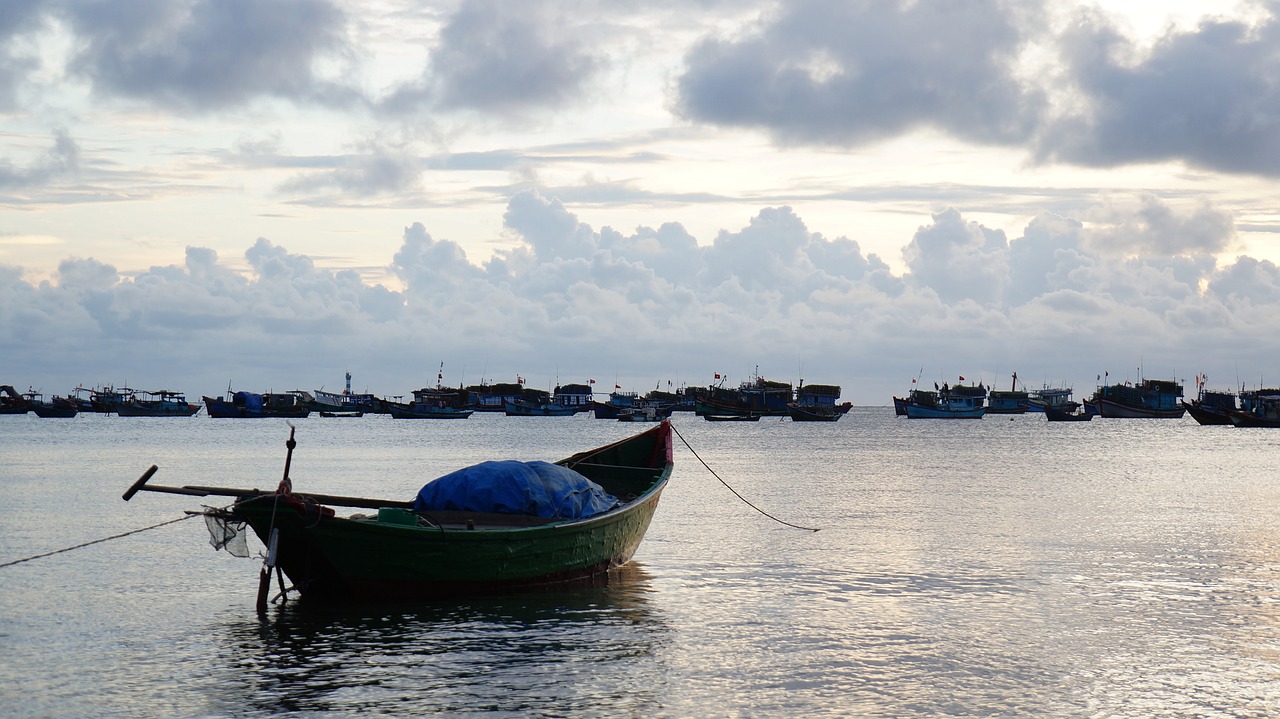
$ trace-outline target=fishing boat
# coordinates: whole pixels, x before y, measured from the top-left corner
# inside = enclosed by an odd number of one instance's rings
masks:
[[[1229,420],[1234,427],[1262,428],[1280,428],[1280,389],[1263,389],[1240,394],[1242,408],[1228,414]]]
[[[223,398],[204,396],[203,400],[208,416],[215,418],[303,418],[310,415],[311,409],[300,396],[294,393],[256,393],[244,391],[228,391],[227,396]]]
[[[757,413],[735,414],[722,414],[698,413],[705,421],[720,422],[758,422],[762,415]]]
[[[55,395],[51,400],[45,401],[41,392],[30,391],[22,395],[29,403],[31,411],[41,418],[72,418],[77,416],[79,410],[75,402],[69,398]]]
[[[1183,417],[1186,409],[1178,402],[1183,395],[1183,386],[1173,380],[1142,379],[1137,385],[1126,384],[1115,384],[1098,387],[1091,399],[1086,402],[1102,418],[1146,418],[1175,419]]]
[[[384,406],[393,419],[467,419],[475,412],[471,409],[465,409],[449,406],[441,406],[437,407],[419,403],[399,403],[384,399]]]
[[[90,390],[90,403],[93,412],[103,414],[118,413],[119,408],[132,400],[136,390],[126,387],[116,387],[109,385],[99,388]]]
[[[1073,410],[1062,406],[1055,406],[1051,405],[1044,407],[1043,412],[1046,416],[1046,420],[1051,422],[1066,421],[1090,421],[1096,414],[1087,408],[1080,410],[1078,404]],[[1070,403],[1074,405],[1077,403]]]
[[[904,406],[906,417],[914,419],[924,418],[931,419],[981,419],[984,415],[986,410],[984,402],[988,392],[982,382],[975,386],[945,383],[934,391],[920,390],[913,390]]]
[[[306,398],[310,409],[324,416],[331,414],[341,414],[345,416],[351,416],[354,412],[362,415],[366,413],[384,413],[383,401],[375,395],[368,393],[353,393],[351,389],[352,373],[345,372],[345,388],[341,393],[326,391],[322,388],[306,394]]]
[[[554,416],[558,417],[565,416],[571,416],[579,412],[581,408],[577,406],[563,405],[547,402],[537,403],[524,400],[506,401],[504,408],[505,416],[536,416],[541,417]]]
[[[852,408],[852,402],[837,403],[842,391],[839,385],[805,385],[802,378],[796,392],[795,401],[787,404],[787,412],[793,421],[837,421]]]
[[[788,405],[788,413],[793,421],[819,421],[836,422],[852,408],[852,402],[846,402],[838,405],[812,404],[805,404],[793,403]]]
[[[656,406],[642,406],[621,410],[618,414],[617,421],[628,422],[653,422],[660,421],[669,417],[672,411],[668,408],[664,409]]]
[[[381,402],[386,411],[395,419],[465,419],[470,417],[475,411],[467,406],[468,393],[464,390],[454,390],[438,386],[434,388],[423,388],[413,391],[413,400],[405,403],[385,399]]]
[[[1001,390],[991,389],[987,398],[986,411],[991,414],[1025,414],[1030,408],[1030,394],[1026,390],[1017,390],[1017,373],[1013,372],[1010,390]]]
[[[1041,389],[1029,391],[1027,408],[1029,412],[1045,412],[1051,407],[1063,412],[1074,413],[1080,408],[1081,404],[1072,400],[1073,388],[1069,387],[1050,387],[1046,382]]]
[[[224,530],[246,522],[268,548],[266,565],[260,575],[258,606],[264,608],[273,570],[286,576],[305,600],[323,602],[424,600],[446,595],[483,593],[584,579],[626,564],[642,541],[673,468],[672,430],[668,420],[642,433],[550,463],[490,462],[468,467],[427,483],[412,501],[296,493],[288,472],[296,442],[291,432],[283,477],[275,491],[194,486],[170,487],[147,485],[157,468],[153,465],[122,496],[127,502],[139,491],[236,498],[229,507],[205,511]],[[501,475],[508,464],[517,464],[539,476],[544,497],[555,476],[560,500],[536,503],[525,499],[532,486],[514,482],[517,471]],[[515,487],[515,497],[496,504],[475,499],[497,484]],[[375,511],[339,517],[333,506]]]
[[[175,416],[184,417],[193,415],[201,409],[199,404],[188,403],[183,393],[169,390],[143,391],[135,391],[128,400],[116,406],[115,411],[118,416],[125,417],[170,417]]]
[[[0,385],[0,415],[18,415],[27,414],[31,408],[30,400],[17,391],[12,385]]]
[[[1201,425],[1232,425],[1230,414],[1241,409],[1237,403],[1238,395],[1234,392],[1210,390],[1206,388],[1207,377],[1198,374],[1195,379],[1197,390],[1197,398],[1188,402],[1184,400],[1181,404],[1187,412]]]
[[[758,369],[752,377],[735,388],[723,387],[724,380],[718,375],[719,383],[703,388],[691,388],[687,390],[694,396],[694,410],[697,415],[727,416],[731,415],[758,416],[786,416],[788,412],[787,404],[795,401],[792,384],[785,382],[767,380],[758,374]]]

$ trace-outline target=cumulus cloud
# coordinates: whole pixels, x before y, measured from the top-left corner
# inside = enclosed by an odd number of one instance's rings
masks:
[[[687,118],[716,124],[763,128],[785,143],[860,145],[923,127],[939,129],[965,139],[985,143],[1017,143],[1029,138],[1045,105],[1043,92],[1020,81],[1014,71],[1025,35],[1016,22],[1026,7],[996,0],[972,2],[910,3],[897,0],[862,0],[858,2],[809,1],[786,3],[745,36],[704,40],[690,51],[678,87],[677,108]]]
[[[331,0],[280,0],[262,4],[252,0],[88,0],[59,6],[80,45],[69,67],[71,73],[90,81],[100,94],[153,102],[161,106],[208,110],[240,105],[264,95],[304,102],[350,105],[359,98],[351,89],[318,76],[316,66],[320,60],[340,60],[351,51],[346,36],[346,16]]]
[[[1110,166],[1126,163],[1178,160],[1213,170],[1271,175],[1280,174],[1280,87],[1274,79],[1280,74],[1280,57],[1274,50],[1280,43],[1280,19],[1273,15],[1254,27],[1241,21],[1204,20],[1192,31],[1169,31],[1148,51],[1142,51],[1103,16],[1093,12],[1081,14],[1061,42],[1062,58],[1081,101],[1067,115],[1047,125],[1038,145],[1043,155],[1080,164]]]
[[[578,97],[605,65],[605,59],[582,37],[573,5],[537,2],[507,3],[494,0],[462,3],[440,32],[438,44],[432,47],[428,64],[419,80],[393,91],[383,106],[395,112],[410,112],[426,108],[477,111],[496,115],[517,114],[562,106]]]
[[[739,35],[706,37],[690,49],[676,87],[675,109],[697,123],[762,129],[781,143],[858,147],[925,128],[968,142],[1020,148],[1038,162],[1060,162],[1103,167],[1146,162],[1176,161],[1216,171],[1274,176],[1280,171],[1280,61],[1273,48],[1280,44],[1280,20],[1273,2],[1258,9],[1269,13],[1259,22],[1207,18],[1191,29],[1170,29],[1148,49],[1098,9],[1079,11],[1065,31],[1054,32],[1041,5],[990,0],[973,3],[919,3],[904,0],[808,1],[787,3]],[[1027,69],[1046,48],[1061,59],[1029,76]]]

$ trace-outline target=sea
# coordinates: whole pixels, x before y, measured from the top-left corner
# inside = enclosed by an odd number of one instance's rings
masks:
[[[255,610],[261,547],[253,537],[247,560],[212,548],[199,510],[228,500],[142,492],[126,503],[120,496],[151,464],[159,467],[150,484],[273,488],[283,475],[289,432],[297,432],[290,473],[296,491],[408,500],[432,477],[487,459],[555,460],[643,430],[647,425],[574,417],[528,419],[478,413],[468,420],[394,420],[388,417],[277,419],[135,418],[84,414],[69,420],[0,415],[0,666],[0,717],[1135,717],[1280,717],[1280,431],[1199,426],[1192,419],[1047,423],[1042,415],[988,416],[980,420],[908,420],[887,407],[856,407],[838,423],[708,422],[688,413],[674,416],[676,468],[645,539],[631,564],[590,585],[405,605],[313,606],[293,600]]]

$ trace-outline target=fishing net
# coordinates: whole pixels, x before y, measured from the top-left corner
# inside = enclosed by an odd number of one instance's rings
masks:
[[[242,558],[250,557],[247,541],[246,524],[240,521],[235,521],[223,514],[212,512],[208,512],[204,514],[206,526],[210,535],[210,544],[216,550],[225,550],[234,556]]]

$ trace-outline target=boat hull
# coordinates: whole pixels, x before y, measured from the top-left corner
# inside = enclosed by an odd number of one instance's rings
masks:
[[[468,409],[446,408],[428,408],[408,406],[387,402],[384,406],[393,419],[467,419],[472,415],[474,410]]]
[[[981,419],[985,413],[985,408],[981,407],[969,409],[954,409],[924,406],[912,404],[908,404],[905,408],[906,416],[910,418],[943,419]]]
[[[1201,425],[1231,425],[1232,421],[1228,410],[1224,409],[1199,406],[1189,403],[1183,403],[1183,406],[1190,415]]]
[[[504,411],[507,416],[537,416],[542,417],[553,416],[558,417],[574,415],[583,410],[581,407],[546,404],[537,405],[520,402],[520,403],[507,402],[504,407]]]
[[[74,407],[64,407],[44,405],[33,405],[31,411],[41,418],[72,418],[78,415],[78,410]]]
[[[1185,408],[1181,406],[1169,409],[1159,409],[1136,407],[1118,403],[1107,399],[1097,399],[1090,403],[1095,407],[1098,415],[1104,418],[1141,418],[1164,419],[1177,419],[1183,417],[1185,413]]]
[[[305,418],[311,414],[311,409],[307,406],[299,404],[292,407],[274,408],[264,405],[259,408],[252,408],[223,399],[204,396],[203,400],[208,416],[212,418]]]
[[[840,405],[804,405],[794,404],[788,406],[788,413],[793,421],[818,422],[816,421],[833,422],[837,421],[848,412],[852,405],[848,403]]]
[[[1280,418],[1260,416],[1246,412],[1236,412],[1229,415],[1229,420],[1231,424],[1237,427],[1254,428],[1280,428]]]
[[[133,404],[120,404],[115,409],[115,413],[121,417],[185,417],[192,416],[199,411],[201,405],[184,403],[182,404],[172,404],[164,406],[148,406]]]
[[[1056,421],[1073,422],[1089,421],[1096,415],[1091,411],[1077,412],[1073,411],[1069,411],[1055,407],[1044,407],[1043,412],[1046,416],[1047,421],[1058,422]]]

